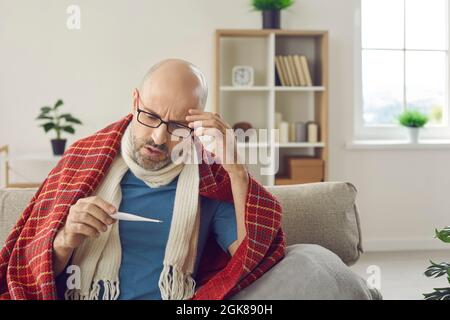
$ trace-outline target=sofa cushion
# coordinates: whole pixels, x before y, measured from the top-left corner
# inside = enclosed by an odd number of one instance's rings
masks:
[[[348,265],[354,264],[359,258],[363,250],[362,246],[359,216],[355,200],[357,192],[355,187],[351,183],[337,182],[326,182],[300,185],[267,187],[269,191],[277,197],[283,207],[283,216],[282,225],[286,235],[288,245],[301,243],[318,244],[330,250],[336,254]]]

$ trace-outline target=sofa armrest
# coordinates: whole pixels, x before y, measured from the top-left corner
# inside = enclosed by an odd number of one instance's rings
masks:
[[[348,265],[354,264],[359,258],[363,251],[359,216],[355,200],[357,192],[355,187],[351,183],[337,182],[327,182],[299,185],[266,187],[279,200],[283,209],[282,227],[286,235],[287,245],[304,243],[321,245],[335,253]]]

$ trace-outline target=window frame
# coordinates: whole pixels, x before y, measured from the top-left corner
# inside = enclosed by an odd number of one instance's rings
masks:
[[[363,117],[363,89],[362,58],[364,50],[371,50],[362,47],[362,0],[360,0],[355,12],[354,49],[355,66],[354,69],[354,102],[353,133],[354,140],[406,140],[406,129],[396,124],[365,124]],[[447,15],[446,19],[447,25],[446,31],[447,35],[447,44],[446,51],[447,55],[446,64],[446,105],[443,111],[443,123],[438,125],[428,125],[422,130],[421,139],[446,140],[450,139],[450,91],[449,87],[450,71],[450,13],[450,4],[446,1],[447,10],[446,11]],[[442,50],[423,49],[419,50],[411,49],[406,49],[406,43],[403,49],[388,49],[393,51],[402,52],[414,51],[427,52],[437,51],[442,52]],[[372,50],[379,50],[377,47]],[[406,82],[403,87],[406,88]]]

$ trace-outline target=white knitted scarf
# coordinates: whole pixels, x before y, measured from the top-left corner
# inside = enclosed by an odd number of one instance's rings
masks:
[[[115,157],[107,174],[97,189],[95,194],[119,209],[122,197],[120,183],[123,176],[129,168],[134,175],[153,188],[167,185],[179,175],[175,196],[173,212],[168,241],[166,245],[163,267],[158,284],[163,300],[176,300],[189,299],[194,295],[195,287],[195,281],[192,276],[196,260],[200,213],[199,202],[199,171],[196,152],[193,145],[189,156],[195,157],[194,162],[178,163],[171,163],[162,169],[154,171],[145,170],[134,161],[132,156],[133,150],[131,123],[124,133],[121,143],[121,152]],[[121,247],[119,233],[119,220],[97,238],[88,238],[75,251],[72,258],[72,266],[78,266],[81,273],[79,286],[68,286],[65,295],[65,299],[99,299],[102,284],[104,289],[102,299],[117,299],[120,293],[119,272],[121,261]],[[148,205],[150,211],[152,199],[150,197]]]

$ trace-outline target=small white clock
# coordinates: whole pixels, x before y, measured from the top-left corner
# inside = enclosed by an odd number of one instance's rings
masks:
[[[232,70],[232,82],[233,86],[253,86],[254,82],[254,71],[253,67],[249,66],[234,66]]]

